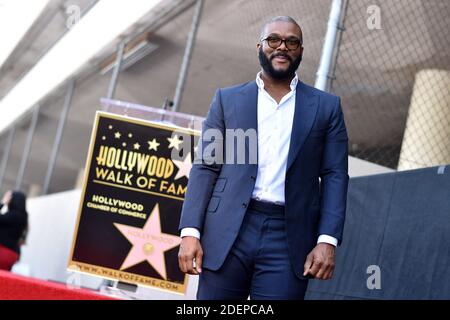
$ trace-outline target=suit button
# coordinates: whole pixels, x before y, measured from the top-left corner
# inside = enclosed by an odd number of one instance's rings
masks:
[[[245,203],[243,203],[242,206],[243,208],[247,208],[247,204]]]
[[[253,180],[256,180],[256,177],[255,176],[251,176],[252,181]]]

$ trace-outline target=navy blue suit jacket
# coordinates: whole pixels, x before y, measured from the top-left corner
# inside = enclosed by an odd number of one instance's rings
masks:
[[[290,260],[297,276],[303,278],[303,267],[306,257],[316,244],[319,235],[324,234],[337,238],[341,243],[345,216],[348,180],[348,138],[340,103],[340,98],[311,87],[299,81],[296,90],[296,100],[292,131],[285,178],[285,209],[286,229]],[[180,222],[180,229],[187,227],[197,228],[201,233],[201,243],[204,251],[203,268],[218,270],[222,265],[238,234],[254,188],[257,171],[257,164],[208,164],[203,160],[200,164],[194,164],[191,170]],[[257,129],[257,100],[258,90],[255,80],[241,85],[217,90],[203,125],[203,131],[212,128],[220,130],[225,138],[225,129]],[[202,148],[212,142],[202,138]]]

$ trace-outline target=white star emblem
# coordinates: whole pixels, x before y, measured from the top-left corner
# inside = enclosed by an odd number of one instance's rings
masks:
[[[149,150],[153,150],[157,151],[157,149],[160,144],[160,143],[157,142],[155,138],[151,141],[148,141],[149,146]]]
[[[182,142],[183,141],[179,139],[178,135],[174,135],[173,138],[167,138],[167,139],[169,142],[170,143],[168,148],[174,148],[178,150],[179,150],[180,146],[180,145]]]
[[[172,160],[175,165],[177,166],[178,170],[178,171],[174,179],[175,180],[177,180],[185,176],[188,178],[189,178],[189,174],[192,167],[192,165],[191,156],[189,152],[186,157],[183,161],[176,160]]]

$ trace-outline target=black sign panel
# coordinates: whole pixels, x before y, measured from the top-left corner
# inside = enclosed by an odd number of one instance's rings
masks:
[[[187,277],[178,268],[178,249],[180,241],[178,227],[182,205],[187,186],[189,172],[193,162],[194,144],[199,136],[198,132],[173,126],[120,116],[98,111],[95,122],[87,162],[84,182],[69,264],[70,269],[111,279],[185,294]]]

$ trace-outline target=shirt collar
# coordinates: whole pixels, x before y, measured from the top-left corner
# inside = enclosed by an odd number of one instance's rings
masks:
[[[256,83],[259,89],[263,90],[264,88],[264,82],[261,77],[261,75],[262,71],[259,71],[256,77]],[[295,77],[292,80],[290,84],[290,87],[291,91],[295,91],[296,88],[299,80],[297,73],[295,73]]]

